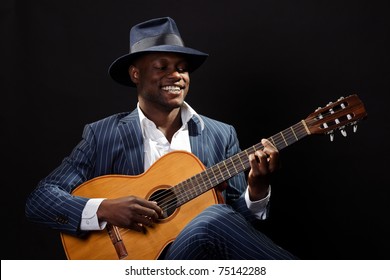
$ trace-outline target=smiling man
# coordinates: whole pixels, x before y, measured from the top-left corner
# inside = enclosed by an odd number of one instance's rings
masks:
[[[190,173],[192,168],[184,164],[188,158],[196,158],[197,166],[211,167],[241,152],[234,126],[198,114],[185,100],[190,88],[190,73],[196,70],[207,58],[207,54],[185,46],[175,23],[170,17],[164,17],[150,20],[136,25],[130,30],[130,52],[114,61],[109,70],[110,76],[117,82],[123,85],[136,88],[138,99],[137,107],[131,111],[113,115],[85,126],[81,141],[54,171],[41,181],[26,202],[26,215],[29,220],[48,226],[82,241],[95,240],[96,244],[89,244],[97,255],[86,255],[81,258],[111,258],[104,253],[114,249],[98,248],[105,237],[111,240],[118,253],[119,258],[149,259],[295,259],[294,255],[283,249],[254,227],[257,221],[268,217],[268,207],[271,194],[270,176],[279,166],[279,152],[268,140],[262,139],[263,148],[247,155],[242,164],[248,164],[250,169],[247,178],[244,173],[225,170],[223,165],[202,179],[195,171],[194,177],[187,181],[179,175]],[[115,180],[93,185],[92,195],[76,192],[89,186],[84,184],[101,176],[114,174],[133,175],[139,180],[134,184],[117,184]],[[177,181],[187,183],[182,189],[160,190],[165,177],[177,173]],[[218,198],[204,205],[190,204],[209,187]],[[182,158],[172,157],[172,161],[166,160],[176,151],[185,151]],[[213,175],[226,180],[213,186]],[[126,248],[141,243],[140,252]],[[103,232],[102,239],[89,237]],[[134,233],[131,239],[127,238],[129,233]],[[147,253],[157,248],[157,253]],[[144,195],[138,190],[145,188]],[[125,192],[117,191],[125,187]],[[161,164],[162,157],[166,163]]]

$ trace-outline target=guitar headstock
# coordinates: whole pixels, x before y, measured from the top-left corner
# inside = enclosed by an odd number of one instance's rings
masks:
[[[353,131],[356,132],[357,126],[357,122],[365,118],[367,115],[365,108],[363,104],[356,94],[344,98],[344,97],[339,98],[336,102],[332,102],[328,103],[325,107],[321,108],[321,107],[311,114],[304,120],[308,129],[311,134],[331,134],[331,140],[333,140],[333,134],[336,129],[341,131],[342,135],[346,136],[345,126],[353,126]]]

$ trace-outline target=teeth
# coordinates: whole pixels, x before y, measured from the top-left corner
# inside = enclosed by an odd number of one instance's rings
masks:
[[[176,86],[164,86],[166,87],[162,87],[162,89],[173,93],[180,93],[181,90],[180,87]]]

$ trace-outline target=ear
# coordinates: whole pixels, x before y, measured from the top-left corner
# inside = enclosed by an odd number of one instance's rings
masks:
[[[132,80],[133,83],[138,84],[139,80],[139,71],[135,66],[131,65],[128,70],[129,75],[131,80]]]

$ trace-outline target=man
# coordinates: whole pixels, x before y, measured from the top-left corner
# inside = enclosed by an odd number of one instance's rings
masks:
[[[120,84],[137,88],[138,107],[130,113],[120,113],[85,126],[83,138],[68,157],[50,175],[43,179],[29,197],[26,204],[26,216],[30,220],[75,236],[82,236],[91,231],[102,230],[108,226],[129,229],[135,232],[145,233],[158,227],[161,220],[167,217],[166,210],[158,200],[129,194],[108,198],[104,197],[88,198],[71,193],[81,184],[99,176],[112,174],[138,175],[143,173],[162,156],[176,150],[183,150],[194,154],[208,168],[240,152],[236,132],[232,126],[200,115],[184,101],[189,90],[190,80],[189,73],[194,71],[204,62],[208,55],[195,49],[185,47],[175,22],[169,17],[153,19],[136,25],[130,30],[130,52],[114,61],[109,70],[111,77]],[[278,167],[279,152],[269,141],[262,139],[263,147],[246,157],[250,166],[247,181],[243,172],[228,178],[223,190],[224,203],[211,205],[196,215],[182,230],[159,258],[174,259],[290,259],[295,257],[275,244],[267,237],[252,226],[256,219],[266,219],[270,193],[270,176]],[[180,163],[176,163],[178,172],[180,172]],[[165,176],[163,171],[159,176]]]

